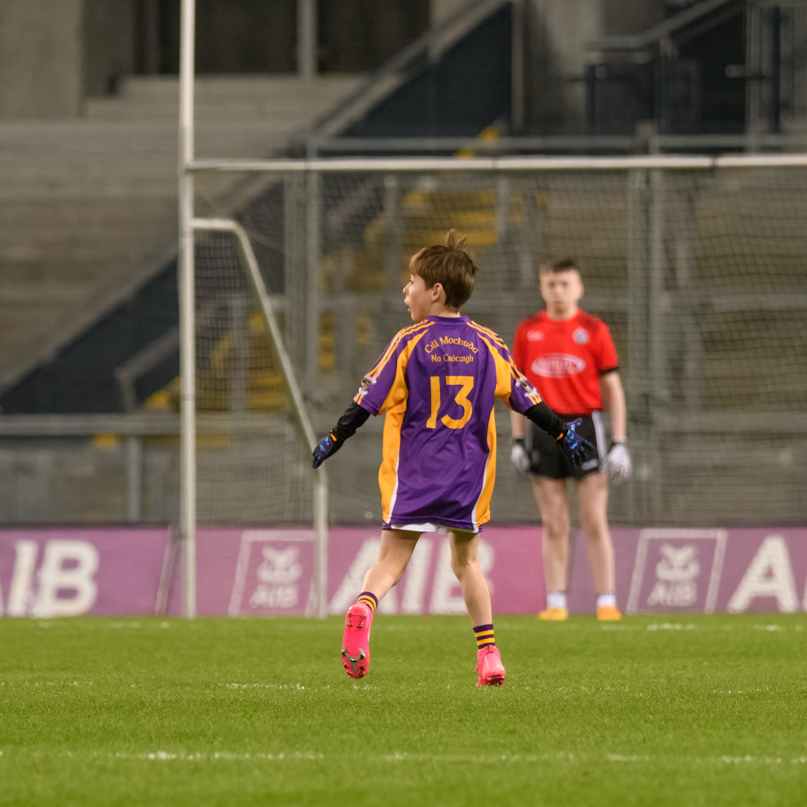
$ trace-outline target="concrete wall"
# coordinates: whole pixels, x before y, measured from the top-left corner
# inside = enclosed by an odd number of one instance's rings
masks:
[[[664,20],[666,16],[665,4],[664,0],[601,0],[602,10],[602,32],[603,36],[618,35],[628,35],[642,32]]]
[[[440,24],[466,2],[466,0],[431,0],[430,5],[430,24],[433,26]]]
[[[641,32],[664,19],[664,0],[527,0],[527,57],[528,73],[526,95],[526,126],[533,134],[580,134],[585,126],[585,104],[586,92],[584,79],[589,43],[605,36]]]
[[[82,97],[103,95],[113,91],[118,78],[133,71],[137,58],[134,31],[137,25],[134,0],[1,0],[0,15],[0,120],[16,120],[73,117],[80,113]],[[664,0],[525,0],[528,78],[526,104],[527,130],[533,133],[580,133],[585,122],[585,86],[583,81],[589,41],[615,33],[630,34],[647,28],[664,18]],[[431,0],[430,13],[432,25],[440,22],[460,7],[465,0]]]
[[[584,81],[588,43],[609,35],[639,33],[665,18],[665,0],[523,0],[525,13],[526,80],[525,116],[526,134],[582,134],[585,124],[586,89]],[[439,24],[464,4],[467,0],[430,0],[431,25]]]
[[[82,94],[82,16],[83,0],[3,0],[0,4],[0,120],[22,120],[72,117],[78,115]]]
[[[135,71],[135,30],[136,26],[134,0],[83,0],[83,90],[85,95],[98,97],[114,93],[119,78]]]

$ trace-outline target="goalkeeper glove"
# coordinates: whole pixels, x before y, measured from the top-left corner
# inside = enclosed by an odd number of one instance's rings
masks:
[[[594,451],[594,445],[577,433],[576,429],[582,424],[582,419],[579,418],[566,424],[566,430],[559,440],[562,448],[571,461],[573,466],[577,467],[581,467],[586,458],[587,454]]]
[[[329,434],[321,439],[313,452],[313,468],[317,468],[329,457],[335,453],[340,449],[344,442],[337,440],[333,432],[329,432]]]
[[[608,475],[609,480],[615,484],[618,484],[631,476],[632,466],[630,456],[624,442],[615,442],[603,461],[601,462],[600,471]]]
[[[513,438],[511,441],[511,461],[516,470],[522,473],[528,472],[532,465],[532,460],[529,453],[526,448],[523,438]]]

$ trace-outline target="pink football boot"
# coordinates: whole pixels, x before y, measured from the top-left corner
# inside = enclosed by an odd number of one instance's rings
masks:
[[[473,670],[479,672],[479,678],[475,686],[494,685],[500,685],[504,684],[506,672],[502,663],[499,650],[494,646],[488,646],[478,650],[478,663]]]
[[[341,653],[343,665],[348,675],[358,679],[363,677],[368,673],[370,660],[369,645],[370,631],[373,618],[373,612],[369,607],[361,603],[355,603],[347,610]]]

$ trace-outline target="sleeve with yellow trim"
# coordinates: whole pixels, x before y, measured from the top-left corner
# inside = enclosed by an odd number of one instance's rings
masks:
[[[399,402],[406,399],[407,389],[403,374],[408,353],[407,347],[418,339],[425,331],[424,326],[420,325],[401,330],[387,347],[372,369],[363,379],[359,390],[353,400],[335,426],[328,434],[319,441],[313,452],[313,467],[317,468],[328,458],[338,451],[349,437],[353,436],[358,428],[365,423],[371,414],[377,415]]]
[[[405,402],[408,396],[408,389],[405,376],[408,359],[414,347],[426,333],[430,326],[430,321],[425,322],[403,329],[394,337],[369,373],[364,376],[359,389],[353,400],[373,415],[377,415]]]

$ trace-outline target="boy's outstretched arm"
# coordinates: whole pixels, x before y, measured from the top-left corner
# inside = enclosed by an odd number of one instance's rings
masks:
[[[317,468],[329,457],[341,448],[345,440],[352,436],[359,427],[363,425],[370,416],[370,412],[364,409],[356,403],[352,402],[338,421],[336,425],[327,435],[321,439],[313,452],[313,468]]]
[[[551,409],[542,401],[524,412],[525,416],[543,430],[547,432],[556,439],[573,464],[579,467],[585,460],[588,453],[594,451],[594,447],[589,441],[578,434],[576,430],[582,422],[582,418],[572,421],[567,424]]]

